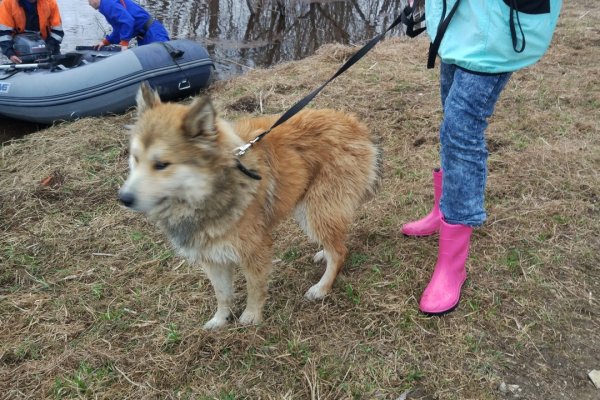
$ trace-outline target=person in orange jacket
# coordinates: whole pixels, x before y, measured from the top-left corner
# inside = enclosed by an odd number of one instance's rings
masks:
[[[14,63],[20,63],[23,61],[16,55],[13,45],[13,38],[15,34],[22,33],[28,31],[39,32],[41,36],[45,41],[48,49],[51,54],[58,54],[60,51],[60,45],[64,36],[61,19],[58,6],[56,0],[0,0],[0,48],[3,54],[7,57]]]

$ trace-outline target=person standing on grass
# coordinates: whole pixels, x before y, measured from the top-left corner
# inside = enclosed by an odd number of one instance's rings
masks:
[[[9,58],[11,62],[18,64],[22,63],[22,61],[15,52],[13,39],[14,35],[27,31],[34,32],[39,32],[46,43],[46,48],[50,54],[60,54],[60,47],[64,34],[59,10],[56,0],[0,0],[0,47],[4,55]]]
[[[433,170],[434,204],[430,213],[422,219],[402,225],[401,232],[408,236],[426,236],[439,233],[438,258],[430,281],[422,295],[419,305],[421,311],[430,315],[440,315],[451,311],[458,305],[462,286],[466,279],[466,264],[473,227],[481,226],[486,219],[484,196],[487,178],[487,152],[485,132],[499,96],[514,72],[537,62],[547,50],[555,29],[563,0],[425,0],[425,14],[428,34],[432,42],[427,67],[432,68],[437,55],[440,59],[440,91],[444,117],[439,130],[441,167]]]
[[[88,0],[89,5],[98,10],[106,19],[113,29],[101,42],[95,46],[99,49],[105,45],[114,44],[119,44],[123,50],[128,49],[130,40],[136,37],[138,45],[143,45],[155,42],[165,42],[170,40],[167,32],[163,25],[157,20],[152,17],[146,10],[136,3],[130,0]]]

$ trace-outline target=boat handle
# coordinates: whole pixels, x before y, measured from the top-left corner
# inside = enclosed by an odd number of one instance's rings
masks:
[[[190,88],[191,86],[191,85],[188,79],[184,79],[183,81],[179,82],[178,87],[179,90],[185,90]]]

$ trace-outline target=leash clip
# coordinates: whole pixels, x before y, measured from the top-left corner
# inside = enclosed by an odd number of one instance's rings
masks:
[[[264,132],[253,139],[247,143],[233,150],[238,151],[234,154],[237,156],[241,156],[245,154],[249,149],[249,148],[261,139],[264,135],[270,131],[270,128],[268,131]]]
[[[249,150],[252,145],[258,141],[260,137],[257,137],[251,141],[241,146],[234,149],[236,158],[235,159],[236,165],[239,170],[249,177],[256,180],[262,180],[261,176],[257,174],[254,170],[251,170],[245,167],[241,162],[239,158],[245,154]]]
[[[252,145],[254,143],[250,142],[234,149],[236,157],[237,156],[243,156]]]

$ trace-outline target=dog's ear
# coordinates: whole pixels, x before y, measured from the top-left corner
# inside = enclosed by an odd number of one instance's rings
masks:
[[[211,139],[216,136],[216,111],[208,96],[204,96],[194,100],[190,106],[188,111],[184,119],[183,126],[186,133],[190,138],[200,138]]]
[[[158,93],[151,88],[147,81],[143,81],[138,92],[136,97],[137,107],[137,112],[138,116],[142,114],[146,111],[162,103],[158,94]]]

